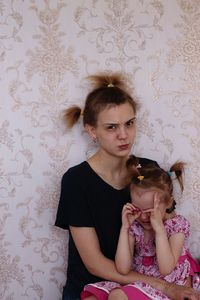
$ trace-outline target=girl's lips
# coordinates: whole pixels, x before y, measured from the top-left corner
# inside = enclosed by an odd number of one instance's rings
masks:
[[[119,149],[122,150],[127,150],[129,148],[129,144],[127,144],[119,146]]]

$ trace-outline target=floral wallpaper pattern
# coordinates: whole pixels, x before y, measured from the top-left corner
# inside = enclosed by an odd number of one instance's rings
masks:
[[[127,83],[141,104],[138,114],[137,139],[133,150],[136,154],[156,159],[166,170],[176,160],[184,160],[187,164],[185,175],[185,189],[182,197],[176,187],[177,209],[191,221],[191,252],[200,260],[200,217],[200,140],[199,136],[200,128],[200,0],[194,0],[61,0],[0,0],[0,209],[0,300],[38,299],[49,300],[61,299],[62,288],[66,280],[67,254],[67,232],[54,226],[56,211],[59,199],[61,176],[69,167],[87,158],[94,150],[94,146],[82,129],[81,124],[70,130],[66,129],[63,119],[63,109],[69,105],[77,103],[83,106],[84,98],[89,90],[85,79],[88,75],[103,71],[122,71],[127,77]]]

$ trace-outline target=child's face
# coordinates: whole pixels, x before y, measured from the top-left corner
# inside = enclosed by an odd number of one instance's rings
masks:
[[[159,195],[157,190],[149,189],[145,189],[139,188],[135,186],[131,188],[131,195],[132,203],[135,208],[140,210],[141,212],[140,216],[136,220],[141,224],[143,228],[147,230],[151,230],[152,228],[150,220],[151,212],[153,211],[155,203],[155,194]],[[167,206],[160,198],[158,205],[158,207],[160,211],[162,220],[164,220],[165,216],[165,213]]]

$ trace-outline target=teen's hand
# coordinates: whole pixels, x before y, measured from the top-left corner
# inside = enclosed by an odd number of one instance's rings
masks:
[[[200,300],[200,293],[189,287],[172,284],[168,283],[167,285],[166,283],[166,288],[163,292],[171,299],[176,300]]]
[[[133,222],[140,216],[141,212],[140,210],[136,208],[130,203],[126,203],[123,207],[122,212],[122,225],[123,227],[128,229]]]

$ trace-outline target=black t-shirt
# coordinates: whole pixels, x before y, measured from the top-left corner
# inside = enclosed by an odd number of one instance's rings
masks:
[[[105,182],[102,178],[97,175],[86,161],[85,161],[80,164],[69,169],[63,176],[61,184],[61,193],[55,225],[65,229],[69,229],[69,226],[82,227],[94,227],[98,237],[102,253],[108,258],[114,260],[121,224],[121,214],[122,208],[125,203],[130,202],[130,196],[128,188],[117,190]],[[67,281],[67,285],[79,295],[85,284],[105,280],[94,276],[88,272],[83,263],[76,248],[71,235],[69,231],[68,260]],[[157,165],[157,163],[148,159],[140,158],[138,162],[142,165],[153,163]]]

